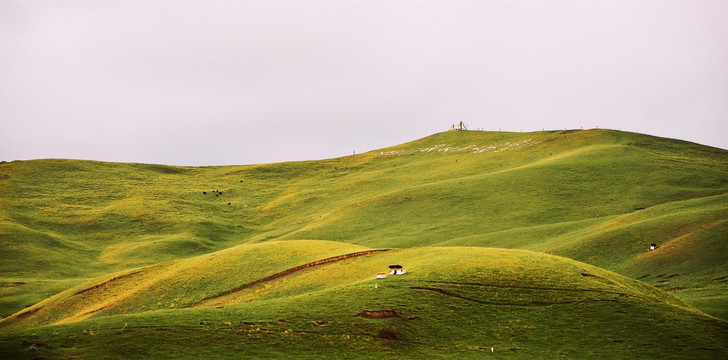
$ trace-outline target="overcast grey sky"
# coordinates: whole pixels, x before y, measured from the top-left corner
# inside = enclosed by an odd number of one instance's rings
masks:
[[[246,2],[6,2],[0,2],[0,160],[66,158],[187,165],[246,164],[336,157],[394,145],[446,130],[453,123],[463,121],[475,128],[518,131],[572,128],[611,128],[682,139],[728,149],[728,2],[413,2],[344,1]]]

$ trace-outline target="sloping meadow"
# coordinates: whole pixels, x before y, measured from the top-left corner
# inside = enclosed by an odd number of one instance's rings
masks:
[[[0,164],[0,313],[0,351],[13,357],[112,357],[109,348],[127,357],[235,357],[239,352],[254,357],[311,357],[349,353],[357,356],[472,357],[493,347],[516,357],[555,357],[561,355],[622,357],[690,356],[712,358],[725,356],[726,322],[728,315],[728,151],[680,141],[606,130],[525,133],[447,132],[387,149],[337,159],[275,164],[194,168],[65,160],[39,160]],[[375,281],[374,277],[392,264],[407,266],[408,274]],[[165,337],[164,346],[151,345]]]
[[[0,336],[0,352],[30,356],[40,352],[47,357],[89,356],[102,358],[125,357],[288,357],[347,356],[366,357],[396,356],[404,358],[474,356],[491,350],[521,358],[566,356],[646,357],[681,354],[709,358],[728,354],[721,337],[728,332],[728,323],[711,318],[666,293],[641,282],[570,259],[522,250],[456,247],[430,247],[370,252],[344,247],[337,249],[331,242],[291,241],[242,246],[238,249],[144,269],[134,273],[91,282],[50,299],[14,319],[3,321],[4,332],[11,328],[17,329]],[[303,247],[325,250],[318,254],[332,261],[311,261],[311,254],[283,259],[275,255],[294,252]],[[402,260],[407,260],[407,274],[377,279],[373,276]],[[210,271],[234,257],[234,267],[252,271]],[[161,295],[174,296],[178,306],[153,306]],[[271,253],[267,263],[279,265],[256,271],[259,257]],[[349,257],[331,257],[333,250],[363,254]],[[89,304],[105,307],[91,314],[84,312]],[[148,286],[144,279],[157,276],[158,286]],[[300,269],[292,272],[279,271],[282,264]],[[52,313],[70,314],[76,318],[52,317]],[[204,278],[190,279],[190,274],[209,274]],[[205,295],[210,289],[219,296]],[[664,342],[667,333],[673,342]]]

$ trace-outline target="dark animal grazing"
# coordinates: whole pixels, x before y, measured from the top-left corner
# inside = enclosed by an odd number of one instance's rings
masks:
[[[229,205],[231,205],[230,201],[228,204]]]
[[[224,194],[222,192],[218,191],[218,194],[220,195]]]
[[[203,194],[207,194],[207,192],[205,191],[203,191]]]

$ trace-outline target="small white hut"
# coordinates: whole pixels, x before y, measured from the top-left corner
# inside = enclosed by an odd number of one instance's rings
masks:
[[[376,279],[382,279],[386,278],[386,273],[377,273],[376,275]]]
[[[404,268],[400,265],[389,265],[390,272],[388,273],[391,275],[402,275],[406,273],[406,269]]]

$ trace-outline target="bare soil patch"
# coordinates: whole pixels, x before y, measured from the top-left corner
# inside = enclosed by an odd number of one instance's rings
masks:
[[[24,312],[18,315],[17,317],[20,318],[24,318],[33,314],[37,312],[43,308],[41,307],[38,308]]]
[[[357,315],[357,316],[369,318],[398,318],[399,314],[393,309],[391,310],[375,310],[373,311],[365,310],[358,314]]]
[[[398,334],[391,330],[383,329],[378,333],[377,337],[381,339],[392,340],[398,340]]]

